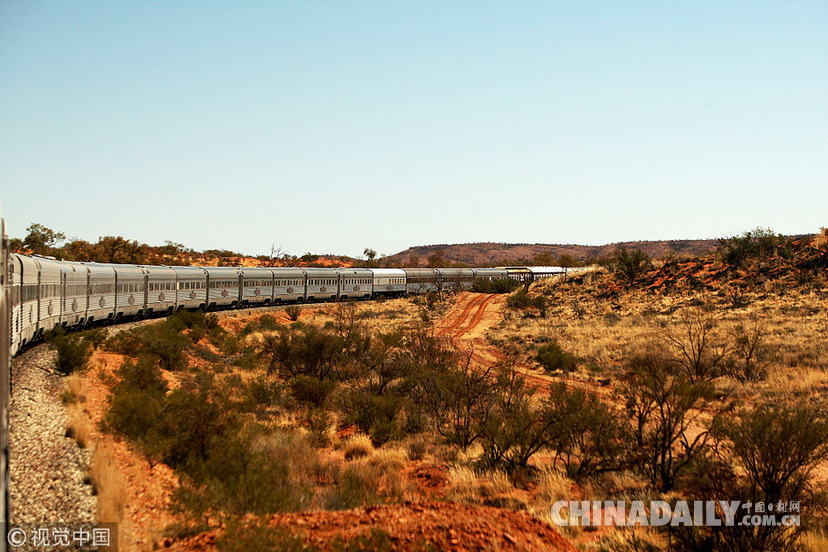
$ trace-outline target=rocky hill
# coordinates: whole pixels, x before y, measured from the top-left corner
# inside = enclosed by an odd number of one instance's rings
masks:
[[[427,263],[429,258],[442,252],[442,256],[448,261],[454,263],[462,263],[472,266],[503,265],[550,264],[559,263],[561,256],[566,255],[579,262],[586,262],[592,259],[608,256],[623,246],[631,250],[641,250],[653,258],[662,258],[672,256],[702,256],[716,250],[718,240],[676,240],[621,242],[597,246],[566,244],[516,244],[487,242],[477,243],[428,245],[411,247],[387,258],[391,262],[405,266]]]

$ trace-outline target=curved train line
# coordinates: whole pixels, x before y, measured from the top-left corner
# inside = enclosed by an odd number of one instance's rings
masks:
[[[10,391],[10,359],[23,347],[39,339],[45,332],[59,327],[78,328],[100,323],[113,323],[141,317],[162,316],[180,309],[202,309],[243,308],[278,304],[359,299],[471,289],[475,281],[509,278],[525,282],[554,275],[566,275],[566,269],[559,267],[519,267],[448,269],[428,268],[385,269],[353,268],[258,268],[150,266],[59,261],[51,258],[19,255],[9,252],[4,220],[0,219],[0,376],[0,495],[0,523],[9,524],[8,486],[8,419]],[[454,324],[441,332],[456,338],[468,332],[479,320],[493,296],[483,295],[471,302]],[[0,552],[6,549],[6,538],[0,538]],[[462,326],[472,315],[470,323]]]

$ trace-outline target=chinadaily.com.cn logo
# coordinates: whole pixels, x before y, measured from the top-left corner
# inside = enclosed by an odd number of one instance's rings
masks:
[[[672,504],[665,501],[570,501],[558,501],[551,506],[551,520],[559,526],[704,526],[710,527],[725,526],[743,526],[747,527],[768,526],[800,526],[800,502],[756,503],[736,501],[676,501]]]

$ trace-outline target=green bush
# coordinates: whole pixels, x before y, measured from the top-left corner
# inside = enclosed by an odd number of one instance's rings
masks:
[[[472,291],[482,293],[495,294],[510,293],[521,286],[521,282],[515,279],[510,278],[494,279],[484,279],[475,279],[473,283]]]
[[[614,272],[626,281],[629,286],[632,286],[641,275],[653,266],[649,255],[639,250],[634,250],[630,253],[624,246],[617,251],[612,260]]]
[[[245,385],[244,390],[245,401],[250,407],[263,406],[268,406],[280,403],[282,395],[282,386],[270,381],[263,375],[251,380]]]
[[[205,335],[209,336],[211,342],[216,345],[220,344],[226,333],[219,324],[216,314],[208,314],[201,310],[191,310],[183,309],[170,316],[165,322],[171,331],[181,332],[185,329],[189,329],[190,333],[189,338],[195,343],[201,340]]]
[[[532,306],[532,300],[527,291],[523,286],[507,297],[507,307],[514,309],[525,309]]]
[[[762,260],[777,255],[784,257],[791,257],[790,244],[782,235],[777,235],[769,228],[758,228],[745,232],[739,236],[728,237],[719,239],[718,254],[724,263],[736,267],[740,266],[749,259]]]
[[[301,403],[308,404],[317,407],[322,407],[328,397],[337,385],[335,381],[316,378],[311,376],[300,375],[292,378],[288,381],[288,386],[294,399]]]
[[[576,356],[563,350],[561,346],[555,341],[552,341],[539,348],[536,359],[547,372],[556,372],[560,371],[567,372],[572,372],[576,370],[580,361]]]
[[[161,323],[147,325],[118,333],[107,341],[108,348],[116,352],[129,356],[135,357],[146,355],[156,360],[163,369],[174,371],[180,370],[186,367],[187,363],[184,349],[188,341],[187,337],[181,333],[183,323],[180,319],[172,318]]]
[[[405,397],[395,392],[388,392],[380,394],[374,393],[368,388],[352,389],[344,398],[341,407],[347,423],[354,424],[370,436],[373,444],[379,446],[394,438],[400,437],[404,434],[403,421],[403,413],[408,404]]]
[[[158,457],[158,442],[157,427],[167,390],[167,386],[156,363],[150,357],[143,357],[136,362],[129,360],[123,363],[116,373],[117,379],[111,386],[110,404],[102,423],[102,429],[121,435],[136,442],[145,454],[154,459]]]
[[[692,475],[693,486],[687,494],[688,499],[705,500],[711,496],[727,496],[744,504],[767,505],[787,504],[792,501],[801,502],[805,512],[797,525],[781,525],[745,526],[741,524],[701,527],[666,527],[674,549],[678,552],[705,550],[770,550],[788,552],[818,549],[804,546],[798,541],[804,533],[818,528],[820,524],[819,513],[825,506],[824,486],[818,471],[828,457],[828,424],[823,411],[812,405],[801,402],[782,405],[762,406],[715,420],[711,430],[717,441],[713,454],[708,455],[706,463]],[[778,518],[782,515],[775,509],[767,510]]]
[[[266,334],[259,348],[260,356],[267,360],[269,373],[277,372],[286,379],[298,376],[307,376],[319,379],[335,379],[348,343],[339,336],[328,330],[320,329],[315,326],[294,325],[290,327],[281,326],[277,333]]]
[[[262,515],[270,513],[295,511],[307,508],[313,495],[314,473],[319,470],[320,461],[316,452],[304,437],[285,431],[263,434],[259,431],[241,431],[225,432],[207,451],[207,455],[199,461],[191,461],[179,470],[181,485],[174,494],[174,510],[189,514],[196,519],[212,511],[241,515],[248,513]]]
[[[84,333],[67,333],[61,328],[53,333],[49,338],[57,353],[57,368],[60,373],[65,374],[69,374],[75,371],[84,371],[92,354],[93,344]]]

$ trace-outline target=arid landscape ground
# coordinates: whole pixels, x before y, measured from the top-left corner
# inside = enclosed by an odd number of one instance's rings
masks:
[[[768,440],[781,457],[790,443],[796,461],[774,497],[802,501],[802,527],[761,536],[764,549],[825,550],[828,544],[824,490],[828,475],[825,422],[828,370],[828,245],[820,234],[734,265],[715,255],[644,263],[635,274],[592,267],[503,294],[467,292],[380,301],[232,311],[169,322],[152,320],[111,328],[108,341],[99,335],[87,367],[66,378],[62,398],[69,415],[67,434],[92,454],[88,477],[97,495],[97,519],[118,523],[122,550],[574,550],[734,549],[744,536],[717,533],[677,534],[652,528],[558,527],[550,521],[550,505],[559,500],[672,500],[752,493],[760,482],[745,461],[752,453],[772,464],[757,441]],[[783,420],[793,412],[808,412],[815,443],[796,433],[782,440],[774,422],[750,425],[766,410]],[[674,408],[669,429],[636,410],[653,390],[664,393],[653,405]],[[454,405],[432,400],[425,390],[454,389]],[[672,436],[662,453],[647,438],[657,430]],[[164,413],[178,408],[177,426],[163,426]],[[136,382],[147,394],[130,396],[122,382]],[[651,368],[660,370],[654,383],[641,376]]]

